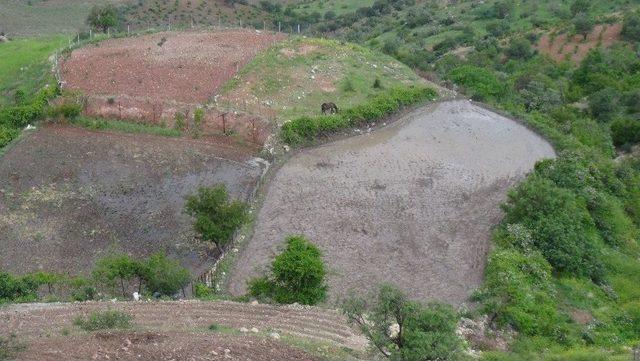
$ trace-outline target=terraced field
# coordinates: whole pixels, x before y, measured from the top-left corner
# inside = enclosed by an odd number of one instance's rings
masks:
[[[0,308],[0,321],[5,327],[0,328],[0,335],[8,335],[11,331],[27,344],[27,351],[20,355],[20,360],[55,360],[64,354],[66,360],[106,359],[137,360],[179,359],[190,360],[216,360],[221,359],[250,360],[314,360],[321,359],[286,344],[309,342],[315,347],[315,353],[351,358],[345,349],[362,352],[366,346],[366,339],[347,325],[345,318],[336,311],[310,307],[280,306],[226,302],[181,301],[177,302],[92,302],[77,304],[32,304],[16,305]],[[94,311],[107,309],[118,310],[134,316],[135,328],[129,331],[102,333],[85,333],[72,325],[74,319],[80,315],[86,315]],[[225,332],[212,332],[207,330],[213,323]],[[256,328],[257,332],[240,332],[241,327],[250,330]],[[274,339],[273,332],[277,333],[283,339]]]

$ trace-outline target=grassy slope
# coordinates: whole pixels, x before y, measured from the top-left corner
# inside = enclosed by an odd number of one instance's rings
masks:
[[[298,13],[305,14],[309,14],[315,12],[317,12],[323,15],[330,10],[338,15],[354,11],[363,6],[370,6],[376,1],[372,0],[321,0],[319,1],[302,1],[293,6],[293,10]]]
[[[85,26],[85,20],[92,6],[96,4],[102,4],[107,2],[119,3],[124,1],[116,0],[103,1],[101,0],[84,0],[80,1],[72,0],[33,0],[29,1],[23,0],[0,0],[0,31],[3,31],[11,36],[48,36],[61,33],[69,33],[73,34]]]
[[[61,36],[53,36],[55,37],[23,39],[11,41],[7,43],[0,43],[0,105],[6,105],[11,99],[15,90],[20,89],[24,91],[28,94],[32,94],[46,83],[52,80],[49,72],[51,65],[48,61],[48,57],[57,49],[67,43],[66,39]]]
[[[219,103],[224,108],[229,102],[233,108],[245,109],[245,101],[247,111],[259,114],[264,112],[264,102],[268,102],[280,121],[304,115],[317,115],[320,110],[320,103],[331,101],[344,108],[359,105],[382,90],[373,86],[377,78],[384,89],[398,85],[416,84],[421,82],[418,76],[406,66],[389,57],[367,49],[357,45],[322,39],[292,38],[276,45],[258,56],[224,87]]]

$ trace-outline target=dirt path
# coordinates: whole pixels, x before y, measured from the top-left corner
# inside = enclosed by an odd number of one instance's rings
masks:
[[[448,101],[415,110],[390,126],[368,134],[338,141],[298,153],[280,169],[270,184],[256,223],[255,234],[239,257],[231,274],[230,291],[234,294],[244,294],[247,281],[267,266],[282,246],[283,237],[290,234],[305,234],[320,247],[329,270],[329,288],[332,301],[353,289],[363,292],[382,282],[394,282],[416,300],[438,299],[456,303],[464,302],[482,279],[491,230],[501,217],[499,205],[505,198],[506,191],[532,169],[537,160],[554,156],[554,150],[545,140],[518,123],[464,101]]]
[[[82,360],[93,359],[106,359],[104,355],[119,356],[115,359],[171,360],[204,360],[225,358],[225,349],[230,349],[230,359],[245,360],[314,360],[315,358],[274,340],[268,336],[273,332],[325,344],[362,351],[366,346],[366,340],[346,324],[344,317],[336,311],[318,308],[246,304],[230,302],[172,301],[168,302],[92,302],[72,304],[30,304],[16,305],[0,308],[0,335],[15,333],[18,338],[28,344],[28,351],[19,359],[28,360],[57,360],[60,355],[66,355],[65,359]],[[78,316],[105,309],[115,309],[134,316],[135,329],[126,333],[104,334],[86,334],[72,325],[74,319]],[[213,324],[234,328],[258,328],[258,333],[249,332],[245,334],[234,333],[220,334],[206,331],[207,327]],[[137,358],[138,354],[146,356]]]

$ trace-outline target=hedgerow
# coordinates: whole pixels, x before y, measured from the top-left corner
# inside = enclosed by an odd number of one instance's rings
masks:
[[[391,88],[385,90],[365,103],[354,107],[342,110],[337,114],[311,117],[307,116],[297,118],[283,125],[280,132],[281,140],[290,145],[296,145],[311,141],[320,136],[328,135],[337,131],[373,122],[394,112],[405,106],[411,105],[422,101],[435,99],[437,94],[432,88],[418,86],[411,86],[403,88]]]

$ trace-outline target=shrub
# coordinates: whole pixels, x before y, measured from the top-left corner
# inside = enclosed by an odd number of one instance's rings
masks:
[[[12,128],[0,125],[0,148],[4,147],[14,139],[17,138],[20,133],[21,132],[17,129]]]
[[[518,59],[527,59],[533,55],[533,50],[530,41],[525,38],[517,38],[512,40],[509,46],[506,50],[506,54],[511,58]]]
[[[625,39],[632,41],[640,41],[640,14],[636,13],[631,13],[626,15],[624,19],[623,28],[621,33]]]
[[[205,241],[214,243],[219,250],[220,250],[230,242],[235,231],[248,219],[246,203],[238,200],[230,201],[226,188],[224,183],[213,187],[201,187],[196,195],[192,195],[187,198],[185,207],[186,213],[195,218],[193,225],[195,230],[201,237]]]
[[[614,144],[619,147],[622,146],[635,144],[640,142],[640,120],[635,120],[624,118],[620,118],[622,119],[617,119],[611,123],[611,131]]]
[[[504,85],[502,85],[491,71],[484,68],[480,68],[472,65],[464,65],[457,68],[453,69],[449,75],[450,79],[457,84],[463,86],[467,91],[471,92],[472,97],[478,100],[486,100],[497,97],[505,92]]]
[[[554,331],[554,325],[558,320],[557,305],[554,297],[556,293],[551,274],[551,266],[538,251],[528,250],[526,254],[514,249],[497,250],[491,254],[488,260],[485,272],[485,281],[482,287],[475,296],[482,304],[482,310],[490,316],[490,320],[501,326],[510,325],[516,328],[520,332],[531,336],[538,335],[551,336]]]
[[[320,250],[303,236],[289,236],[286,241],[287,245],[285,250],[274,259],[271,268],[271,275],[249,281],[249,293],[256,298],[267,298],[279,303],[296,303],[311,305],[321,302],[326,298],[325,269]]]
[[[619,92],[611,88],[605,88],[590,95],[588,99],[591,114],[597,119],[603,121],[608,121],[614,117],[620,110],[620,103],[619,105],[620,96]]]
[[[180,265],[178,261],[169,259],[165,254],[160,252],[152,255],[141,265],[140,271],[140,275],[144,281],[148,291],[152,293],[158,293],[162,295],[172,296],[185,287],[191,281],[191,276],[188,270]]]
[[[37,299],[38,284],[33,279],[26,277],[14,276],[6,272],[0,271],[0,303],[8,301],[32,301]]]
[[[73,323],[85,331],[107,330],[112,329],[128,329],[132,327],[133,316],[116,310],[107,310],[105,311],[99,311],[93,312],[87,317],[78,316]]]
[[[175,121],[174,126],[176,130],[182,131],[186,128],[186,124],[185,115],[181,112],[176,112],[174,115],[174,119]]]
[[[503,207],[506,213],[505,218],[506,223],[520,223],[531,231],[534,248],[540,251],[557,272],[564,272],[577,276],[588,276],[595,280],[600,280],[602,273],[602,266],[599,259],[598,238],[594,222],[587,210],[585,202],[577,197],[573,192],[556,186],[549,180],[536,176],[532,176],[508,194],[508,201]]]
[[[83,105],[75,102],[66,102],[53,106],[49,109],[48,114],[51,117],[57,117],[62,116],[67,119],[72,119],[80,115],[83,109]]]
[[[363,333],[376,348],[392,360],[456,360],[462,358],[462,343],[456,333],[457,324],[459,317],[452,307],[445,304],[433,302],[425,306],[416,302],[411,301],[398,289],[390,285],[382,285],[377,294],[366,298],[351,295],[343,304],[343,310],[350,323],[357,325]]]

